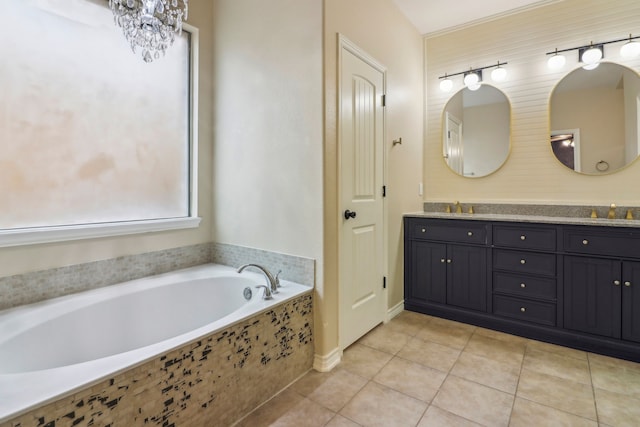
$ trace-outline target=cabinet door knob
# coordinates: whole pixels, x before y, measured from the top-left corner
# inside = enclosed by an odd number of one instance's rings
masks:
[[[520,310],[522,312],[526,312],[526,308],[525,307],[521,307]]]
[[[588,243],[588,240],[584,239],[582,242],[583,245],[588,245],[589,241]]]
[[[520,264],[524,264],[522,265],[526,264],[526,260],[525,259],[521,259],[520,262]]]
[[[524,241],[525,239],[526,241],[526,235],[522,235],[521,234],[520,239]]]
[[[443,259],[445,258],[441,259],[441,263],[445,263],[445,259]]]
[[[520,286],[522,288],[526,288],[526,284],[525,283],[521,283]]]
[[[469,236],[473,236],[473,232],[470,231],[466,234]]]
[[[452,263],[452,260],[451,259],[447,259],[447,263],[450,263],[448,264]]]
[[[613,284],[616,286],[618,286],[622,283],[618,280],[614,280]]]
[[[624,284],[626,287],[630,287],[631,286],[631,282],[629,281],[625,281]]]

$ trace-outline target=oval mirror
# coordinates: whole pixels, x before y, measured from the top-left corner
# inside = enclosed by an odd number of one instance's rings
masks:
[[[486,176],[494,172],[502,166],[506,160],[510,150],[510,121],[511,109],[509,101],[504,93],[493,86],[482,84],[479,89],[473,91],[465,87],[451,97],[444,109],[443,120],[443,155],[446,163],[453,171],[462,176],[474,178]]]
[[[567,167],[577,172],[594,175],[614,172],[633,162],[639,155],[638,119],[639,111],[640,78],[635,71],[619,64],[609,63],[601,63],[597,68],[590,70],[579,68],[569,73],[557,84],[552,93],[549,104],[550,114],[550,137],[551,149],[558,160]]]

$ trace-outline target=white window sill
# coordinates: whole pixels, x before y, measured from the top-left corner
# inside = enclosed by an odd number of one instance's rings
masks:
[[[180,229],[197,228],[202,220],[198,217],[175,218],[152,220],[109,223],[73,225],[69,226],[45,227],[4,230],[0,230],[0,247],[6,247],[57,242],[75,240],[118,236]]]

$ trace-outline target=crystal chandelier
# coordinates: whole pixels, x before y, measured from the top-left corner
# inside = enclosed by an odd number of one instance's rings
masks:
[[[164,56],[167,48],[173,44],[176,34],[181,34],[183,20],[187,20],[188,12],[188,0],[109,0],[109,5],[114,15],[114,21],[122,30],[134,53],[138,47],[142,49],[142,57],[145,62],[150,62],[160,57],[160,51]]]

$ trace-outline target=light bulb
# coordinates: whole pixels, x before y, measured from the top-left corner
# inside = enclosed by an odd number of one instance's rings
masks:
[[[549,69],[556,70],[563,68],[566,62],[566,58],[564,55],[556,53],[548,59],[547,65]]]
[[[467,85],[467,88],[472,91],[476,91],[477,90],[481,87],[481,83],[473,83],[475,84]]]
[[[600,47],[595,47],[593,46],[583,52],[581,59],[584,64],[590,65],[598,63],[603,57],[603,53]]]
[[[630,41],[623,45],[620,50],[620,55],[625,58],[632,58],[637,57],[640,53],[640,42],[636,41],[631,41],[630,39]]]
[[[598,67],[600,63],[601,62],[597,62],[592,64],[587,64],[582,67],[585,70],[592,70]]]
[[[441,91],[445,92],[449,92],[453,87],[453,81],[447,77],[444,78],[444,79],[440,81],[440,87]]]
[[[479,80],[479,75],[475,72],[468,72],[464,77],[464,84],[469,87],[478,84],[480,79]]]
[[[505,81],[507,76],[507,72],[505,68],[499,66],[493,70],[491,74],[491,77],[493,81],[497,82],[501,82]]]

